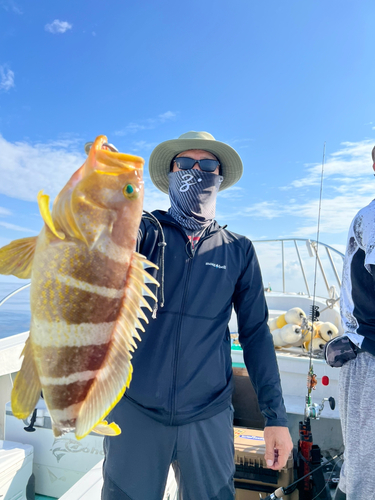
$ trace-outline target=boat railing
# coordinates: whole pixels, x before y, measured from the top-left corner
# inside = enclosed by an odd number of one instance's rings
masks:
[[[340,290],[341,282],[340,276],[333,258],[332,253],[338,256],[343,260],[344,254],[327,244],[310,239],[296,238],[284,238],[280,239],[272,239],[252,240],[253,244],[275,243],[280,244],[281,254],[282,293],[287,293],[286,284],[286,272],[285,243],[293,243],[295,251],[298,261],[301,273],[306,289],[307,294],[310,298],[312,296],[307,277],[299,246],[302,242],[306,245],[308,256],[316,258],[328,295],[332,299],[334,299],[334,289],[330,283],[327,274],[325,265],[322,260],[321,249],[323,248],[328,258],[328,262],[330,269],[334,276]],[[26,288],[30,287],[31,283],[28,283],[19,287],[0,300],[0,307],[9,299]]]
[[[28,283],[19,287],[10,293],[6,295],[3,299],[0,300],[0,307],[8,300],[13,296],[25,289],[29,287],[30,287],[31,283],[32,282]]]
[[[342,262],[344,258],[344,254],[327,244],[310,239],[296,238],[283,238],[281,239],[273,239],[251,240],[256,245],[265,243],[274,244],[280,244],[281,256],[282,293],[287,293],[286,282],[286,269],[285,244],[288,243],[294,244],[294,248],[299,265],[301,273],[306,289],[307,294],[310,298],[312,294],[307,278],[305,266],[303,262],[300,250],[301,243],[305,243],[309,257],[314,257],[319,267],[328,295],[331,299],[335,299],[335,289],[329,281],[327,274],[327,264],[331,274],[335,279],[340,290],[341,282],[340,276],[333,258],[333,254],[341,258]],[[322,254],[324,251],[328,259],[324,263]]]

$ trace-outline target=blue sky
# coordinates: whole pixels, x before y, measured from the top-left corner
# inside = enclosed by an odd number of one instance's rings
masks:
[[[326,156],[321,223],[321,240],[343,251],[350,221],[358,210],[372,200],[375,188],[371,165],[371,150],[375,143],[375,113],[374,104],[375,70],[374,58],[375,36],[373,25],[375,6],[373,0],[354,2],[328,0],[252,0],[124,1],[0,0],[0,246],[14,239],[38,233],[42,224],[35,199],[40,188],[54,197],[84,160],[83,144],[103,133],[122,151],[143,156],[146,161],[145,182],[146,192],[145,209],[168,208],[168,198],[153,187],[148,176],[147,161],[154,146],[190,130],[204,130],[235,148],[243,159],[245,172],[239,183],[219,196],[216,219],[231,230],[256,239],[287,237],[316,238],[322,154],[326,142]]]

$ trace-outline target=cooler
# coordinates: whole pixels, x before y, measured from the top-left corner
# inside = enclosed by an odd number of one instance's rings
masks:
[[[235,476],[236,500],[259,500],[260,494],[264,497],[275,491],[279,487],[285,487],[294,482],[294,464],[292,454],[289,458],[285,467],[279,471],[275,471],[267,468],[264,457],[265,449],[264,435],[263,431],[248,428],[234,427],[234,434],[235,460],[236,469]],[[286,500],[298,500],[298,489],[291,494],[282,496]]]
[[[18,442],[4,441],[0,440],[0,496],[1,500],[30,500],[34,498],[34,494],[33,487],[28,487],[29,482],[33,485],[32,479],[33,455],[33,448],[31,445],[16,443]]]
[[[23,429],[27,424],[22,420],[15,418],[12,413],[10,403],[6,404],[5,439],[13,441],[19,441],[34,446],[34,463],[33,470],[35,477],[35,491],[39,494],[54,497],[60,497],[68,490],[103,458],[103,437],[93,433],[78,441],[73,433],[68,433],[56,439],[52,433],[51,419],[43,399],[39,399],[37,406],[37,418],[35,424],[35,432],[27,432]]]

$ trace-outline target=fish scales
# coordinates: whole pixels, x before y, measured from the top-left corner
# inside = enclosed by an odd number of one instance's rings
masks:
[[[143,189],[142,172],[143,159],[106,151],[106,137],[99,136],[92,147],[87,161],[74,175],[56,198],[51,216],[48,207],[48,196],[40,194],[38,200],[45,225],[34,244],[30,238],[11,243],[9,251],[19,250],[18,265],[24,274],[30,267],[23,261],[32,254],[30,302],[32,315],[29,339],[25,347],[23,366],[16,379],[12,395],[12,408],[17,417],[24,418],[31,412],[41,389],[52,419],[55,436],[74,429],[77,437],[81,438],[92,430],[110,435],[121,432],[115,423],[108,425],[103,420],[120,398],[132,379],[131,352],[137,347],[134,338],[140,338],[136,328],[144,329],[138,318],[147,319],[140,307],[150,307],[141,294],[146,291],[145,280],[158,284],[143,268],[152,264],[134,252],[142,210]],[[0,271],[16,274],[5,246],[0,252]],[[29,377],[31,389],[26,397],[23,393]]]

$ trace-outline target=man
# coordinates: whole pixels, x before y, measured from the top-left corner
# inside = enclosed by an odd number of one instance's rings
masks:
[[[375,476],[371,471],[375,442],[375,412],[374,399],[375,361],[375,199],[369,205],[360,210],[353,220],[349,232],[348,241],[344,263],[341,293],[341,314],[345,335],[350,339],[355,355],[341,367],[339,381],[339,402],[345,452],[345,460],[341,471],[339,484],[335,498],[339,500],[367,500],[375,497]],[[375,147],[372,151],[373,167],[375,171]]]
[[[260,408],[265,418],[266,461],[274,471],[284,466],[292,448],[281,391],[278,369],[271,335],[267,325],[267,310],[260,271],[253,246],[247,238],[228,231],[214,220],[217,192],[235,184],[242,175],[242,162],[238,154],[229,146],[216,140],[207,132],[188,132],[177,139],[163,142],[152,152],[149,163],[150,177],[157,188],[170,195],[171,208],[166,212],[156,211],[144,218],[140,227],[138,251],[160,266],[154,275],[160,283],[158,308],[152,316],[133,359],[134,375],[129,388],[110,416],[123,429],[120,436],[105,439],[105,451],[103,500],[162,500],[170,463],[174,467],[181,500],[232,500],[234,496],[233,476],[234,470],[231,345],[228,325],[233,305],[238,316],[239,338],[244,351],[245,362],[258,396]]]

